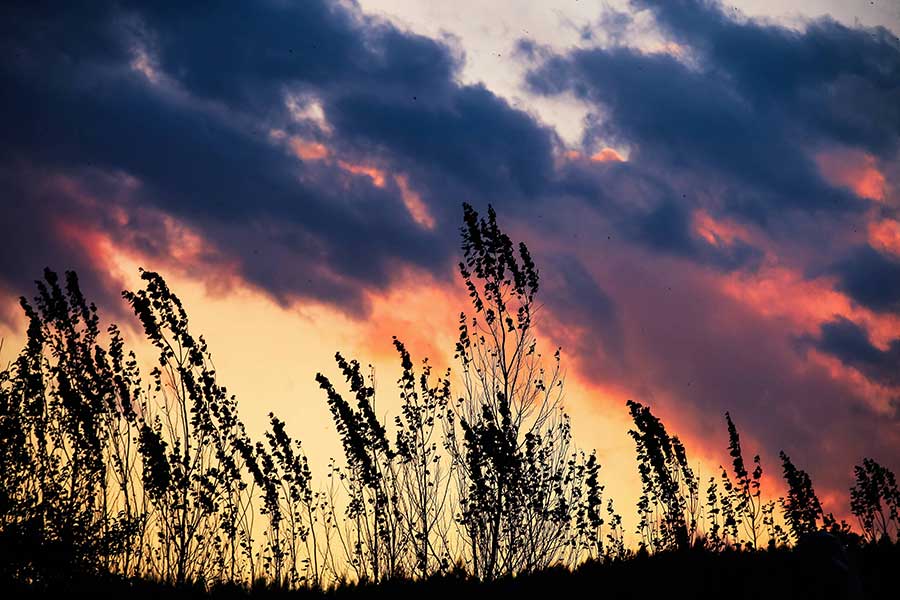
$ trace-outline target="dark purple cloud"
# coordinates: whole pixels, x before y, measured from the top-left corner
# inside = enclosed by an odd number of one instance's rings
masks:
[[[385,22],[370,19],[354,9],[328,2],[270,3],[226,7],[212,12],[178,4],[147,7],[122,1],[90,15],[44,10],[42,6],[7,9],[9,27],[2,47],[13,60],[3,63],[4,78],[16,92],[0,100],[5,130],[0,156],[50,171],[89,169],[126,173],[141,182],[141,192],[127,201],[154,207],[199,229],[222,253],[239,264],[241,276],[284,301],[300,297],[320,299],[359,313],[365,288],[388,286],[399,265],[416,265],[447,276],[454,249],[460,199],[484,202],[491,197],[533,198],[550,180],[555,134],[481,86],[462,86],[455,80],[458,61],[452,49],[437,41],[400,31]],[[368,175],[349,172],[334,161],[302,161],[268,137],[272,129],[322,142],[343,161],[406,174],[413,189],[420,189],[441,227],[426,232],[413,221],[395,181],[378,186]],[[315,98],[333,130],[326,138],[319,126],[292,120],[285,100],[290,93]],[[166,85],[154,85],[131,65],[145,51]],[[27,202],[12,185],[3,192],[9,202]],[[26,258],[20,268],[40,272],[40,265]],[[34,212],[50,207],[32,202]]]
[[[900,314],[900,260],[884,254],[867,245],[855,248],[833,265],[831,270],[838,278],[837,287],[863,306],[876,311],[885,311]]]
[[[872,380],[887,386],[900,386],[900,338],[892,340],[887,349],[883,350],[875,346],[870,339],[869,332],[863,327],[846,318],[839,316],[833,320],[822,325],[819,339],[808,340],[816,348],[839,359],[844,363],[859,370]]]
[[[633,7],[651,10],[661,29],[677,42],[685,44],[697,54],[706,72],[724,77],[756,113],[788,117],[801,143],[836,140],[849,145],[863,147],[881,156],[893,157],[897,150],[900,127],[900,44],[896,33],[882,27],[868,28],[845,26],[827,17],[807,22],[801,31],[750,20],[736,20],[721,3],[704,0],[632,0]]]

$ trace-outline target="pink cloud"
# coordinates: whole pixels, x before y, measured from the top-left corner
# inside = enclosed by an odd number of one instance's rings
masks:
[[[885,177],[879,169],[875,157],[869,154],[855,150],[833,150],[818,154],[816,158],[820,171],[825,179],[832,184],[850,189],[859,197],[877,201],[885,201],[886,185]]]

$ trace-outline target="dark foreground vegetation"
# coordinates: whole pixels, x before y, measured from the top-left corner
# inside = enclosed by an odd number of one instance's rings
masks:
[[[142,272],[143,288],[123,293],[159,358],[146,380],[116,325],[102,330],[96,307],[83,297],[76,274],[46,271],[33,301],[20,300],[29,324],[26,346],[0,377],[0,586],[14,594],[70,594],[78,591],[138,597],[317,595],[601,594],[616,597],[894,597],[898,592],[900,494],[893,472],[868,457],[855,469],[856,483],[850,494],[855,527],[824,512],[808,474],[781,452],[781,468],[788,490],[783,498],[766,498],[761,487],[763,466],[758,455],[746,461],[736,423],[725,413],[730,463],[716,476],[703,478],[691,468],[683,443],[642,403],[628,402],[642,488],[634,544],[628,543],[619,513],[604,493],[597,454],[575,448],[562,402],[563,381],[559,350],[545,359],[533,335],[540,276],[525,244],[515,245],[499,228],[493,210],[484,218],[465,205],[460,273],[471,298],[473,313],[460,315],[455,372],[434,373],[427,359],[416,365],[401,340],[393,340],[403,369],[396,388],[402,409],[388,422],[376,409],[375,374],[339,353],[334,357],[345,382],[317,375],[345,454],[314,478],[301,444],[274,413],[262,439],[252,440],[238,416],[237,400],[220,384],[205,340],[190,330],[186,310],[158,273]]]
[[[699,549],[648,556],[638,555],[627,560],[603,564],[591,561],[572,570],[561,566],[533,573],[487,581],[478,581],[461,572],[431,575],[425,580],[395,579],[374,583],[347,583],[324,590],[305,588],[289,590],[261,581],[250,587],[222,584],[208,588],[197,585],[174,586],[156,581],[80,575],[74,579],[38,588],[18,582],[4,588],[9,597],[58,597],[81,593],[140,600],[147,598],[440,598],[503,598],[510,597],[567,598],[594,597],[633,599],[674,598],[798,599],[813,598],[895,598],[897,591],[897,566],[900,562],[900,548],[893,543],[876,546],[854,546],[844,553],[846,563],[834,562],[831,547],[795,550],[786,548],[757,552],[726,551],[717,553]]]

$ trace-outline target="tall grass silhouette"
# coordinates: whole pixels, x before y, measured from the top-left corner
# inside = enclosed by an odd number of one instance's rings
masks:
[[[562,400],[564,381],[559,348],[546,357],[535,336],[540,275],[525,243],[515,244],[501,229],[491,208],[485,218],[464,204],[459,271],[471,301],[471,313],[460,313],[454,368],[437,375],[426,358],[417,364],[401,340],[393,339],[402,371],[395,390],[376,389],[374,378],[357,360],[334,355],[344,382],[316,374],[343,450],[342,460],[333,460],[325,473],[312,473],[301,442],[288,435],[288,425],[272,413],[262,440],[251,439],[238,415],[236,398],[221,384],[204,337],[191,330],[185,307],[158,272],[141,271],[142,288],[122,293],[158,358],[146,377],[115,324],[102,331],[97,308],[83,296],[76,274],[45,271],[33,299],[19,301],[28,323],[25,347],[0,375],[0,573],[10,589],[41,592],[88,581],[147,586],[148,590],[322,590],[334,588],[340,593],[402,590],[401,585],[444,585],[451,589],[514,590],[517,581],[545,591],[567,576],[572,587],[594,577],[616,593],[666,594],[660,582],[693,566],[764,579],[771,588],[711,574],[710,589],[725,590],[746,584],[744,596],[796,596],[817,588],[814,580],[792,579],[791,573],[830,573],[832,593],[879,595],[890,583],[881,567],[899,558],[900,494],[893,472],[869,457],[856,467],[850,503],[860,533],[823,510],[809,475],[780,453],[788,495],[778,499],[763,497],[761,457],[745,460],[737,426],[726,412],[731,467],[708,479],[703,495],[700,477],[690,466],[685,446],[646,405],[628,401],[642,492],[637,504],[637,548],[629,548],[621,517],[605,494],[597,452],[575,448]],[[376,394],[398,394],[401,410],[385,423],[376,412]],[[633,580],[654,572],[654,582]]]

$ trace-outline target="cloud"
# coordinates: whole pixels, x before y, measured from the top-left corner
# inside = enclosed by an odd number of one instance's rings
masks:
[[[0,220],[0,233],[5,249],[0,255],[0,288],[11,295],[31,297],[35,290],[33,281],[42,277],[43,269],[48,266],[60,274],[70,269],[78,273],[81,286],[87,297],[102,301],[105,311],[116,318],[126,314],[125,307],[118,300],[122,286],[106,262],[107,258],[85,238],[75,238],[72,232],[88,232],[93,222],[98,225],[104,221],[113,229],[114,216],[108,213],[95,214],[90,205],[92,199],[64,173],[51,172],[19,164],[14,169],[8,165],[0,166],[0,182],[2,213]],[[117,176],[93,172],[84,174],[96,194],[115,198],[127,183]],[[0,314],[4,325],[12,327],[20,315],[16,307],[9,307]],[[149,226],[142,234],[157,239]]]
[[[663,33],[692,48],[705,71],[727,76],[733,88],[757,114],[789,116],[797,134],[810,142],[835,141],[864,148],[880,156],[890,157],[896,152],[900,127],[900,91],[896,84],[900,74],[900,41],[895,33],[883,27],[867,28],[846,26],[826,17],[807,21],[801,31],[726,13],[724,4],[705,0],[632,0],[633,7],[651,11]]]
[[[832,266],[831,272],[838,277],[837,288],[847,294],[856,302],[875,311],[891,312],[900,315],[900,260],[880,252],[868,245],[864,245],[856,248]]]
[[[561,342],[566,342],[566,353],[588,370],[600,360],[609,360],[621,368],[625,366],[625,344],[619,312],[613,299],[598,284],[595,278],[580,261],[570,255],[557,255],[544,258],[542,262],[545,266],[542,271],[542,276],[545,281],[543,296],[553,316],[552,322],[548,323],[550,330],[557,332]]]
[[[780,27],[734,22],[722,16],[738,47],[718,48],[720,21],[709,16],[717,7],[697,7],[683,22],[662,9],[657,16],[663,27],[692,51],[690,61],[668,53],[650,52],[623,46],[577,49],[564,54],[545,53],[527,76],[532,91],[548,95],[571,93],[604,114],[587,129],[586,144],[596,139],[630,146],[634,160],[653,165],[670,174],[681,173],[695,191],[715,186],[725,188],[720,195],[723,211],[765,224],[783,211],[855,210],[861,205],[848,190],[833,186],[822,177],[811,149],[828,144],[859,144],[878,156],[894,157],[900,122],[900,92],[884,80],[883,71],[900,74],[900,46],[891,42],[885,31],[874,42],[864,30],[853,30],[825,21],[812,25],[801,35]],[[792,58],[818,43],[847,66],[809,74],[810,62]],[[859,95],[847,88],[860,78],[867,90]],[[737,61],[737,56],[754,57],[752,66]],[[843,98],[839,108],[832,105],[835,92]],[[774,80],[760,77],[763,67],[773,74]],[[690,24],[686,34],[679,27]],[[857,134],[871,128],[871,135]],[[778,42],[773,51],[770,38]]]
[[[320,95],[341,94],[351,89],[372,91],[396,99],[413,100],[406,92],[417,89],[425,98],[429,92],[440,96],[453,86],[460,59],[441,41],[398,30],[387,22],[366,16],[350,3],[313,1],[309,2],[270,2],[228,5],[212,11],[200,6],[185,7],[180,3],[149,6],[135,2],[131,7],[145,24],[157,54],[160,68],[173,77],[194,95],[264,112],[278,106],[285,90],[293,88],[302,92],[306,88]]]
[[[460,58],[448,44],[399,30],[386,22],[363,15],[354,5],[312,1],[223,7],[214,13],[180,5],[113,3],[87,14],[30,7],[9,9],[12,27],[2,46],[14,59],[4,63],[3,76],[17,92],[2,98],[4,137],[0,154],[7,163],[26,164],[45,173],[66,172],[77,178],[89,170],[125,174],[139,184],[137,190],[114,202],[129,212],[138,207],[154,208],[196,230],[247,282],[285,303],[304,298],[332,303],[360,316],[366,312],[365,288],[386,289],[401,265],[417,266],[447,277],[455,242],[460,199],[481,203],[496,195],[514,200],[536,196],[550,178],[555,134],[482,86],[464,86],[455,81]],[[392,175],[386,186],[347,165],[360,165]],[[310,148],[326,148],[328,153],[297,153],[295,139],[306,140]],[[22,287],[20,274],[5,270],[0,277]],[[157,248],[148,259],[165,258],[165,250]],[[27,253],[26,238],[14,254]],[[51,208],[38,204],[32,212]]]
[[[767,472],[777,474],[777,450],[794,451],[824,490],[842,490],[850,484],[851,462],[862,456],[882,456],[887,463],[898,459],[896,423],[890,412],[875,411],[867,390],[851,379],[835,376],[827,367],[798,353],[790,321],[726,290],[719,275],[699,267],[680,268],[674,260],[638,260],[632,255],[610,252],[596,277],[608,284],[622,333],[624,370],[595,349],[577,376],[603,389],[613,388],[612,400],[597,399],[604,414],[622,409],[625,398],[651,404],[671,430],[679,432],[693,456],[717,457],[724,461],[727,440],[723,416],[726,409],[739,421],[742,433],[755,441]],[[587,334],[580,340],[586,348],[604,347],[604,339]],[[571,328],[582,322],[576,313],[570,312],[561,320]],[[847,507],[831,505],[828,510],[844,511]]]
[[[833,320],[822,325],[820,338],[816,340],[809,340],[817,349],[834,356],[850,367],[856,368],[872,380],[888,386],[900,386],[900,338],[891,341],[887,349],[883,350],[872,344],[867,330],[846,318],[839,316]]]
[[[693,222],[693,217],[684,206],[674,202],[665,202],[636,220],[633,234],[636,239],[656,250],[678,256],[684,256],[692,259],[699,263],[711,265],[729,271],[744,268],[753,270],[759,262],[763,252],[743,240],[735,239],[729,241],[716,240],[712,243],[698,235]]]

